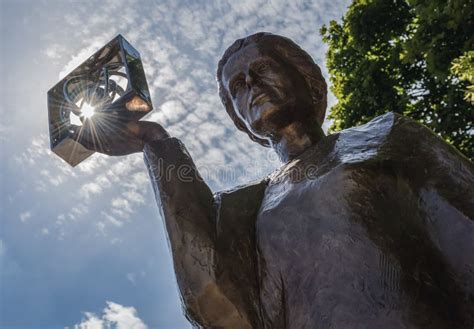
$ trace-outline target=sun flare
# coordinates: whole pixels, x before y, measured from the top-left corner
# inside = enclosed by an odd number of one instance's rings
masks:
[[[81,114],[87,119],[90,119],[95,113],[95,108],[89,104],[87,103],[86,103],[82,106],[81,110]]]

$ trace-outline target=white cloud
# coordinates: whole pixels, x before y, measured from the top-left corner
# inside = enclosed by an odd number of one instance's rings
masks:
[[[35,190],[39,192],[48,192],[52,186],[57,187],[63,184],[71,177],[76,177],[76,173],[63,161],[49,149],[48,135],[44,134],[39,135],[31,138],[30,144],[22,153],[12,156],[19,169],[23,169],[27,172],[38,172],[39,174],[34,178],[33,183]]]
[[[64,53],[65,53],[66,49],[63,45],[55,44],[50,44],[43,52],[46,56],[47,57],[51,59],[57,59],[61,58]]]
[[[63,225],[66,219],[65,220],[65,215],[63,214],[59,214],[57,217],[57,219],[55,223],[60,226],[61,225]]]
[[[139,204],[143,204],[145,203],[145,199],[143,195],[134,190],[124,191],[123,195],[126,199],[134,203]]]
[[[77,216],[81,216],[87,213],[88,212],[87,208],[84,204],[80,204],[80,203],[71,209],[70,213],[75,215]]]
[[[98,36],[92,39],[88,38],[87,40],[88,42],[88,46],[83,48],[79,53],[73,55],[71,59],[68,63],[62,70],[59,74],[59,79],[63,78],[81,64],[105,44],[108,40],[102,36]]]
[[[20,217],[21,222],[25,222],[29,220],[32,216],[32,213],[30,211],[27,211],[20,213],[19,217]]]
[[[101,186],[101,187],[105,189],[105,188],[109,188],[111,186],[111,182],[110,181],[105,175],[106,174],[103,174],[95,178],[95,182]]]
[[[130,202],[126,199],[122,198],[116,198],[111,201],[112,208],[112,212],[119,216],[123,218],[129,218],[131,213],[133,212]]]
[[[102,169],[105,164],[107,161],[107,156],[103,155],[99,153],[96,153],[90,157],[85,161],[81,162],[76,168],[83,172],[90,174],[92,174],[96,171]]]
[[[6,251],[5,245],[3,241],[3,240],[0,239],[0,256],[3,256],[5,253],[5,249]]]
[[[92,182],[91,183],[87,183],[82,186],[79,191],[79,195],[85,199],[88,200],[93,195],[101,193],[103,189],[99,184]]]
[[[110,323],[114,323],[117,325],[117,329],[143,329],[147,328],[143,321],[137,317],[135,308],[131,307],[126,307],[116,303],[111,302],[107,302],[108,307],[104,310],[104,314],[103,318]]]
[[[117,227],[121,227],[123,226],[123,222],[118,220],[114,217],[110,215],[103,211],[101,213],[104,218],[111,224]]]
[[[106,224],[104,221],[100,221],[96,223],[95,226],[97,229],[101,234],[101,235],[106,236],[106,230],[105,232]]]
[[[65,182],[67,178],[65,175],[61,175],[57,173],[57,172],[53,174],[50,170],[46,169],[44,169],[40,171],[40,175],[44,177],[45,179],[45,181],[43,181],[49,185],[58,186]]]
[[[187,113],[181,101],[177,100],[172,100],[164,103],[161,107],[156,113],[161,116],[160,121],[164,121],[167,123],[171,124],[176,122],[179,118]]]
[[[75,325],[73,329],[106,329],[105,324],[103,319],[99,318],[94,314],[93,313],[85,312],[84,314],[86,318],[80,323]]]
[[[47,144],[47,140],[48,136],[46,134],[42,134],[32,138],[31,141],[30,146],[26,148],[26,150],[19,155],[14,156],[14,159],[18,165],[23,166],[31,166],[36,165],[36,161],[42,158],[45,158],[45,155],[52,154]]]
[[[132,272],[131,273],[127,273],[126,278],[127,276],[127,278],[132,284],[136,284],[136,273]]]
[[[148,329],[147,325],[138,317],[136,309],[133,307],[127,307],[113,302],[107,301],[107,305],[104,309],[100,317],[93,313],[88,312],[84,312],[85,318],[81,323],[74,325],[74,329]]]
[[[136,284],[138,279],[140,278],[144,278],[146,275],[145,271],[141,271],[139,272],[131,272],[126,274],[126,278],[134,285]]]
[[[144,171],[139,171],[130,176],[128,180],[122,182],[124,183],[121,185],[125,188],[130,189],[136,189],[143,190],[147,187],[149,183],[149,179],[148,174]]]

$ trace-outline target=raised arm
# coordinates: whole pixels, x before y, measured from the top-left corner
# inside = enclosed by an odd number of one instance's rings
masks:
[[[216,249],[216,207],[212,193],[199,174],[189,154],[182,143],[176,137],[146,143],[144,150],[144,155],[157,200],[163,215],[170,243],[177,280],[189,320],[205,327],[245,328],[243,316],[230,300],[223,293],[216,280],[216,273],[218,253]]]
[[[77,131],[77,138],[85,147],[109,155],[122,155],[143,151],[146,164],[167,231],[175,271],[187,318],[196,326],[211,328],[250,328],[247,313],[227,297],[222,287],[228,287],[227,280],[216,280],[216,270],[220,268],[219,272],[227,271],[218,266],[219,253],[216,249],[216,212],[221,208],[214,199],[211,191],[199,174],[193,161],[182,143],[177,138],[171,138],[164,128],[153,122],[129,122],[115,125],[108,124],[109,130],[100,141],[94,140],[87,130]],[[239,290],[239,286],[230,290]]]

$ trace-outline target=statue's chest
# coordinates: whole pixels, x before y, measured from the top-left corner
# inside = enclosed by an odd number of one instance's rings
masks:
[[[350,214],[350,205],[348,197],[353,190],[358,188],[351,178],[351,170],[344,168],[340,168],[331,171],[321,177],[300,179],[296,181],[288,177],[281,177],[269,183],[267,187],[258,213],[256,226],[257,230],[257,237],[268,237],[276,234],[280,238],[297,240],[311,231],[318,230],[342,229],[347,228],[349,223],[347,219]]]
[[[400,268],[398,262],[378,248],[369,235],[360,212],[353,211],[354,195],[366,193],[366,186],[356,183],[353,177],[358,174],[356,168],[338,168],[314,180],[303,180],[296,183],[285,181],[268,185],[257,217],[256,232],[259,272],[262,280],[261,291],[264,312],[273,319],[272,309],[287,309],[286,322],[295,324],[292,328],[311,327],[336,310],[342,314],[361,314],[369,318],[381,303],[389,305],[391,309],[396,309],[400,301],[398,294]],[[383,291],[382,286],[389,286],[388,292]],[[386,285],[384,277],[391,277]],[[337,300],[345,302],[337,306]]]
[[[363,234],[363,230],[351,221],[351,210],[348,198],[350,192],[357,188],[351,180],[351,170],[336,169],[322,177],[294,182],[290,180],[282,180],[278,182],[271,182],[266,189],[257,218],[256,229],[257,245],[260,251],[261,256],[273,264],[277,264],[280,269],[284,268],[312,266],[319,253],[323,257],[326,249],[341,253],[353,235]]]
[[[358,166],[339,166],[316,178],[296,181],[284,180],[268,185],[263,198],[256,222],[256,242],[258,250],[260,271],[271,280],[281,280],[285,284],[293,287],[294,291],[307,290],[310,295],[322,285],[335,286],[352,282],[357,287],[360,283],[359,278],[369,279],[373,282],[377,280],[371,276],[381,273],[381,263],[385,262],[383,253],[370,234],[367,226],[380,221],[372,207],[359,207],[362,198],[369,206],[373,197],[373,193],[364,182],[369,182],[373,177]],[[361,179],[361,175],[366,175],[366,179]],[[387,236],[387,241],[392,238]],[[394,266],[398,266],[394,260]]]

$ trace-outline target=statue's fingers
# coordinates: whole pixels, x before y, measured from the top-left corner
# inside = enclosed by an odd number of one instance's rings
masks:
[[[99,152],[108,155],[123,155],[141,151],[143,147],[143,143],[141,139],[137,138],[135,131],[128,126],[120,123],[108,122],[107,124],[95,122],[93,125],[86,125],[79,127],[74,127],[73,139],[75,140],[89,150]]]
[[[122,119],[115,116],[109,115],[105,115],[101,117],[94,121],[93,127],[96,134],[99,138],[103,139],[107,139],[112,138],[116,140],[119,139],[125,140],[134,136],[135,134],[129,130],[128,126],[128,122]]]

